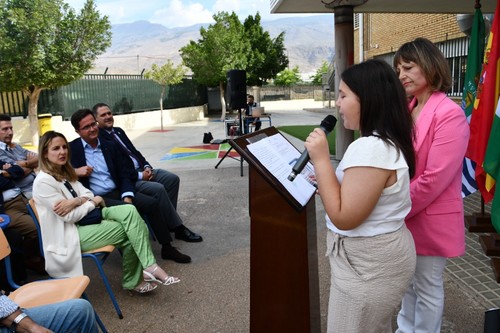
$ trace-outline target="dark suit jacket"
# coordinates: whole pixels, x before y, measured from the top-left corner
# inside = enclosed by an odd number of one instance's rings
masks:
[[[132,180],[135,173],[132,162],[128,156],[123,153],[116,143],[105,140],[100,140],[101,149],[112,178],[121,193],[128,192],[134,192],[135,181]],[[70,142],[71,156],[71,163],[74,168],[78,168],[87,165],[84,148],[80,137]],[[80,177],[79,180],[84,186],[92,190],[90,187],[89,177]]]
[[[24,177],[24,171],[20,166],[16,165],[13,165],[6,170],[9,174],[10,178],[2,176],[0,176],[0,213],[4,215],[3,198],[2,192],[12,188],[16,187],[15,183],[14,183],[13,179],[20,179]],[[0,167],[4,167],[2,166],[7,163],[6,162],[0,161]]]
[[[127,147],[137,158],[141,168],[143,168],[147,165],[151,166],[151,165],[145,158],[135,147],[131,141],[126,134],[124,130],[118,127],[113,127],[113,128],[115,132],[122,141]],[[115,142],[113,136],[105,130],[101,129],[99,131],[99,137],[105,140],[110,140],[114,142]],[[116,144],[119,145],[119,143]]]

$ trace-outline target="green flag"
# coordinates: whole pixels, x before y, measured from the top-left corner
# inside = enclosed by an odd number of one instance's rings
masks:
[[[465,78],[464,79],[464,86],[462,98],[462,107],[469,121],[472,112],[476,95],[477,87],[481,73],[484,54],[485,40],[485,26],[483,16],[481,10],[477,8],[474,15],[469,47],[468,52]]]
[[[498,104],[487,111],[493,114],[493,118],[485,155],[483,164],[483,168],[487,174],[485,187],[490,193],[494,193],[495,189],[495,183],[500,180],[500,151],[499,147],[500,139],[500,106],[499,102],[500,94],[500,14],[500,8],[497,7],[496,9],[487,47],[488,61],[487,65],[492,67],[490,69],[491,78],[486,89],[486,84],[484,90],[489,89],[491,92],[491,97]],[[491,214],[492,223],[498,233],[500,231],[500,199],[499,195],[495,195],[493,199]]]
[[[472,112],[476,95],[479,78],[481,74],[485,42],[485,26],[483,16],[480,9],[476,8],[472,27],[467,59],[466,71],[464,81],[464,85],[462,97],[462,107],[469,123]],[[477,191],[478,187],[475,178],[475,163],[468,158],[466,156],[463,163],[462,178],[462,197],[465,197]]]
[[[492,177],[495,181],[486,184],[487,188],[493,188],[496,180],[497,183],[500,179],[500,151],[499,147],[500,139],[500,102],[499,100],[495,113],[485,156],[483,167],[487,174]],[[500,199],[495,188],[495,193],[492,204],[491,215],[491,221],[497,232],[500,232]],[[496,80],[500,80],[498,76]]]

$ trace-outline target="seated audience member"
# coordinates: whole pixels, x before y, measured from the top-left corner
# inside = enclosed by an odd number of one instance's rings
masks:
[[[70,155],[68,142],[62,134],[49,130],[42,137],[39,145],[40,171],[34,182],[33,189],[35,203],[41,222],[42,235],[47,272],[53,277],[69,277],[83,274],[81,253],[108,245],[114,245],[120,249],[123,257],[122,264],[123,269],[122,286],[126,289],[144,293],[154,290],[158,284],[169,285],[181,281],[167,274],[162,268],[157,265],[149,241],[149,231],[134,205],[124,205],[105,207],[103,198],[95,195],[80,183],[74,169],[69,163]],[[102,221],[96,224],[80,225],[79,221],[92,211],[100,206],[102,213]]]
[[[29,214],[26,207],[28,201],[19,187],[15,184],[15,180],[24,177],[24,170],[19,165],[13,165],[0,161],[0,189],[3,193],[0,197],[0,214],[6,214],[10,216],[10,223],[7,229],[15,230],[21,234],[23,238],[22,245],[22,250],[24,254],[24,259],[26,267],[40,274],[45,274],[45,264],[39,250],[39,244],[37,228],[33,220]]]
[[[4,295],[0,295],[0,333],[21,332],[38,332],[42,333],[57,332],[98,333],[98,330],[92,305],[87,301],[83,299],[74,299],[52,304],[30,308],[22,309],[14,302]]]
[[[91,110],[83,109],[74,113],[71,118],[71,123],[80,137],[70,142],[71,154],[71,162],[81,183],[95,194],[104,198],[107,206],[121,205],[127,203],[133,203],[141,213],[147,215],[155,235],[162,246],[160,257],[182,263],[189,263],[192,258],[180,252],[171,245],[172,238],[168,226],[168,218],[161,204],[165,199],[161,195],[167,196],[164,190],[150,195],[135,191],[135,182],[132,178],[136,177],[131,161],[114,142],[106,140],[98,140],[98,124]]]
[[[254,96],[252,95],[248,95],[247,98],[247,103],[245,107],[245,114],[246,116],[244,124],[244,128],[245,134],[249,133],[249,124],[253,124],[255,127],[255,131],[256,131],[260,130],[261,126],[261,122],[259,117],[252,117],[252,110],[253,108],[258,106],[256,102],[254,102]]]
[[[113,115],[109,106],[103,103],[98,103],[93,108],[93,112],[99,125],[99,138],[114,141],[130,158],[136,171],[136,176],[135,191],[153,195],[160,192],[160,206],[164,209],[170,231],[175,233],[175,238],[189,242],[202,242],[202,237],[185,227],[182,220],[176,210],[180,183],[179,177],[175,174],[163,169],[155,169],[135,147],[122,128],[114,127],[114,120]],[[165,190],[167,195],[162,194]]]
[[[13,142],[12,141],[14,133],[10,116],[2,114],[0,117],[0,160],[11,164],[20,166],[23,170],[23,176],[16,178],[14,181],[21,190],[25,197],[29,199],[32,197],[32,187],[33,181],[36,175],[33,170],[38,167],[38,157],[36,153],[32,152]]]

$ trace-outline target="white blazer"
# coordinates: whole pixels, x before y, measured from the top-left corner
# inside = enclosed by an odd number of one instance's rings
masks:
[[[38,214],[42,236],[46,270],[49,275],[56,278],[77,276],[83,274],[80,244],[79,236],[76,223],[96,207],[89,200],[74,209],[64,217],[58,215],[53,211],[53,207],[58,200],[74,198],[62,182],[57,181],[54,177],[40,170],[33,183],[33,196]],[[94,197],[93,193],[82,185],[79,181],[70,183],[79,196],[86,196],[90,198]]]

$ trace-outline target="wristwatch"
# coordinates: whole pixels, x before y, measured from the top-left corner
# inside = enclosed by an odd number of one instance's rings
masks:
[[[10,327],[11,332],[16,332],[17,327],[22,320],[29,316],[25,313],[23,312],[17,316],[16,317],[13,321]]]

